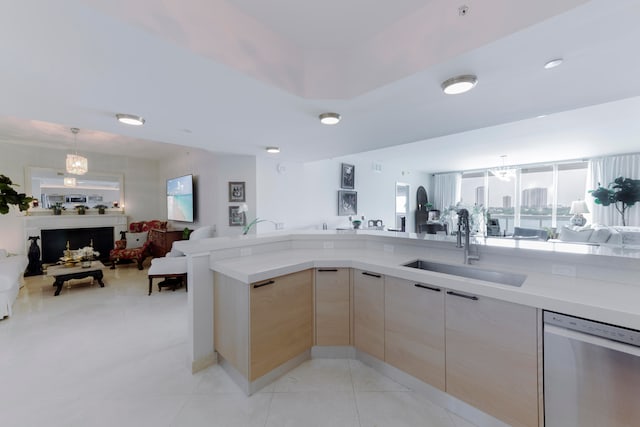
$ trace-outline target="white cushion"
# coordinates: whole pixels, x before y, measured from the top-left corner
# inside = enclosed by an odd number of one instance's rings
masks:
[[[127,242],[126,247],[128,249],[136,249],[142,247],[147,240],[148,232],[132,233],[134,232],[126,232],[126,238]]]
[[[578,227],[574,229],[570,227],[564,226],[560,229],[559,240],[570,242],[581,242],[585,243],[588,242],[594,230],[590,228],[580,228]]]
[[[588,242],[593,243],[603,243],[607,242],[611,235],[611,231],[607,228],[594,226],[593,231],[591,235],[588,240]]]
[[[213,237],[212,236],[212,227],[210,226],[205,226],[197,229],[192,232],[189,237],[189,240],[196,240]]]
[[[148,271],[148,275],[178,274],[187,272],[187,264],[186,257],[164,257],[160,258],[156,258],[152,259],[151,265]]]

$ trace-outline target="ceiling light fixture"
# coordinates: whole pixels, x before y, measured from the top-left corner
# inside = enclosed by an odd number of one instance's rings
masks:
[[[70,128],[71,132],[74,134],[75,148],[75,154],[67,154],[66,161],[66,171],[71,174],[77,175],[81,175],[85,174],[88,170],[88,162],[87,158],[82,156],[78,155],[77,150],[77,135],[80,129],[76,128]]]
[[[452,95],[464,93],[470,90],[475,87],[478,81],[477,77],[474,75],[462,75],[454,77],[445,80],[441,85],[442,89],[446,95],[447,94]]]
[[[280,149],[279,147],[271,146],[266,148],[267,153],[275,154],[280,153]]]
[[[63,183],[65,187],[76,187],[76,178],[72,177],[64,177],[63,179]]]
[[[563,63],[563,59],[561,58],[555,58],[545,63],[544,68],[547,69],[551,69],[557,67]]]
[[[323,124],[328,125],[334,125],[338,123],[341,119],[341,118],[340,114],[332,112],[327,112],[319,115],[320,122]]]
[[[509,168],[505,165],[505,161],[506,155],[502,155],[502,166],[495,168],[489,170],[494,176],[503,181],[509,181],[516,176],[516,168]]]
[[[140,126],[144,124],[145,123],[145,119],[139,116],[130,114],[116,114],[116,117],[119,122],[130,125],[136,126]]]

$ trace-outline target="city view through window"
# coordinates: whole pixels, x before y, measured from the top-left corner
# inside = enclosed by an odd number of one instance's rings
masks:
[[[513,227],[544,229],[558,228],[569,224],[572,214],[569,213],[572,201],[585,199],[587,192],[586,185],[587,165],[584,161],[575,163],[540,165],[529,167],[524,166],[516,170],[515,176],[509,180],[501,180],[488,171],[482,171],[463,173],[462,180],[461,203],[468,206],[477,205],[486,207],[491,218],[499,220],[499,235],[509,235],[513,233]],[[489,234],[497,235],[498,231],[494,229]]]

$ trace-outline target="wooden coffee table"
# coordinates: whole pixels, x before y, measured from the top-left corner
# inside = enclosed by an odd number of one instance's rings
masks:
[[[73,279],[79,279],[89,277],[93,277],[93,279],[98,281],[100,287],[104,287],[103,276],[103,269],[106,267],[99,261],[92,261],[90,267],[82,267],[79,265],[71,267],[67,267],[63,265],[59,265],[49,266],[47,269],[47,275],[56,278],[53,286],[57,287],[54,296],[58,296],[60,293],[64,282]]]

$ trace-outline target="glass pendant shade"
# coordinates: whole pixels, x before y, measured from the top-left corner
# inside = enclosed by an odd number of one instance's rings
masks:
[[[88,160],[84,157],[77,154],[67,154],[66,161],[66,171],[71,174],[80,175],[85,174],[88,170]]]

